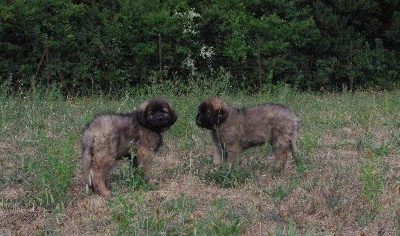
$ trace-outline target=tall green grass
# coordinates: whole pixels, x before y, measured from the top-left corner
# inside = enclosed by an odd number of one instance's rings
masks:
[[[143,207],[145,201],[140,197],[140,193],[136,192],[128,196],[124,196],[119,194],[109,203],[113,210],[113,218],[117,223],[116,234],[121,235],[194,235],[197,233],[203,235],[239,235],[244,231],[245,224],[235,212],[234,209],[227,205],[225,200],[221,199],[212,200],[207,206],[205,210],[196,210],[197,202],[191,195],[182,194],[176,199],[160,201],[154,208]]]
[[[279,212],[285,204],[295,208],[303,202],[318,205],[320,210],[326,212],[331,221],[341,225],[341,220],[356,223],[347,225],[359,233],[364,228],[390,218],[393,225],[399,233],[398,212],[399,202],[395,200],[384,206],[383,200],[396,195],[396,187],[400,181],[396,174],[391,181],[387,181],[388,174],[400,170],[393,156],[400,156],[400,95],[398,91],[388,92],[324,93],[300,92],[282,85],[259,92],[235,92],[226,84],[216,82],[215,86],[199,82],[186,90],[173,83],[160,84],[129,90],[122,94],[95,95],[87,97],[64,98],[58,90],[42,91],[35,90],[26,95],[10,95],[5,91],[0,97],[0,190],[14,189],[20,194],[10,197],[0,196],[2,209],[28,209],[39,206],[49,212],[64,213],[66,208],[75,201],[92,197],[85,195],[83,187],[80,195],[75,192],[80,186],[80,140],[83,127],[98,113],[110,111],[117,112],[130,112],[148,97],[164,97],[171,101],[179,116],[177,123],[164,136],[171,145],[167,149],[174,149],[170,155],[176,156],[178,164],[174,170],[165,165],[160,174],[172,181],[183,176],[195,176],[206,185],[197,188],[214,187],[216,191],[235,190],[241,192],[249,188],[250,194],[263,198],[263,204],[270,204],[267,212],[258,211],[258,206],[244,201],[242,205],[237,205],[223,197],[214,196],[207,204],[190,194],[183,193],[177,198],[148,199],[149,189],[127,169],[119,168],[113,176],[113,196],[107,200],[107,211],[113,226],[112,232],[121,235],[240,235],[250,228],[267,220],[277,227],[268,232],[278,235],[318,231],[318,222],[295,223],[302,217],[289,218]],[[219,96],[238,107],[267,102],[282,103],[293,109],[300,119],[301,128],[298,143],[300,162],[293,162],[295,170],[276,178],[269,172],[273,159],[264,158],[270,148],[256,148],[243,154],[242,158],[249,161],[247,166],[236,166],[233,170],[222,169],[215,172],[209,172],[213,167],[210,156],[206,150],[212,148],[212,143],[208,132],[198,128],[194,121],[199,103],[207,96]],[[343,227],[338,227],[329,231],[333,234],[343,232]],[[61,225],[52,226],[55,232],[65,232]],[[259,179],[267,179],[271,183],[264,183]]]

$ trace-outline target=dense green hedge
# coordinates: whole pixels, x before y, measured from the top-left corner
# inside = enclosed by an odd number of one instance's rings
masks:
[[[138,0],[4,0],[0,4],[0,85],[10,87],[16,91],[26,91],[35,86],[59,86],[63,91],[74,94],[85,94],[99,90],[112,92],[142,83],[152,83],[166,80],[183,84],[196,80],[217,80],[228,77],[232,84],[241,88],[253,88],[281,82],[305,89],[372,88],[383,89],[397,87],[400,82],[400,1],[364,0],[345,1],[317,0],[226,0],[212,1],[162,0],[158,1]],[[49,56],[43,55],[47,34],[48,40]]]

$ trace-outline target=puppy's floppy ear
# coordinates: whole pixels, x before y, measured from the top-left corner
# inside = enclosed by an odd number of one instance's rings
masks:
[[[223,108],[219,108],[219,109],[213,111],[211,117],[211,122],[216,125],[217,125],[223,122],[226,118],[228,114],[227,110]]]
[[[138,107],[137,112],[137,118],[140,124],[145,125],[147,124],[146,114],[148,105],[150,104],[148,103],[150,102],[146,101],[144,102]]]
[[[226,103],[220,99],[216,98],[212,99],[210,104],[211,106],[212,107],[210,120],[212,124],[217,125],[218,125],[224,121],[228,115],[228,112],[229,108],[227,104],[228,103]]]
[[[176,111],[170,106],[169,108],[171,119],[171,125],[173,125],[177,120],[178,119]]]

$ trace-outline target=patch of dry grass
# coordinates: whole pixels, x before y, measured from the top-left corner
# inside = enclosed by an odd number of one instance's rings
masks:
[[[112,176],[113,196],[105,199],[95,195],[86,195],[79,165],[81,129],[96,113],[105,111],[128,112],[142,101],[143,97],[128,95],[120,99],[110,99],[99,97],[65,100],[55,96],[33,96],[29,98],[0,98],[0,122],[2,131],[0,135],[0,235],[34,235],[38,234],[63,235],[113,235],[117,234],[148,235],[289,235],[312,232],[316,235],[400,235],[400,92],[361,92],[354,94],[325,94],[299,93],[283,88],[273,93],[256,94],[252,96],[240,94],[222,97],[237,106],[268,102],[279,102],[289,106],[298,114],[301,124],[298,155],[303,162],[295,163],[290,159],[283,176],[274,177],[270,168],[274,160],[268,155],[269,147],[255,148],[246,152],[236,174],[243,177],[237,184],[221,187],[216,177],[204,175],[213,167],[211,159],[212,145],[209,133],[196,127],[194,120],[198,103],[203,99],[203,95],[193,95],[177,96],[167,93],[166,97],[171,100],[179,116],[178,122],[166,133],[164,145],[155,162],[155,171],[161,179],[159,189],[149,190],[131,178],[128,163],[119,162]]]

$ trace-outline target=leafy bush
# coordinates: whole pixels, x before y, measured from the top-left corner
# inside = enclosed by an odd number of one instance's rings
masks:
[[[206,77],[212,85],[221,79],[218,71],[222,69],[230,74],[229,82],[238,89],[259,90],[277,83],[286,83],[299,88],[317,90],[323,89],[336,90],[344,88],[367,88],[388,89],[397,88],[399,84],[399,42],[397,38],[399,25],[398,2],[371,0],[366,4],[360,0],[350,6],[345,2],[316,1],[308,3],[304,2],[270,1],[266,3],[259,1],[198,1],[170,0],[161,2],[140,0],[136,1],[75,1],[69,0],[60,2],[18,0],[0,2],[0,60],[0,84],[8,83],[12,91],[25,93],[36,87],[48,88],[54,85],[60,86],[64,95],[93,94],[99,91],[114,94],[141,85],[168,81],[184,90],[190,88],[192,82],[203,81]],[[384,9],[385,14],[380,14],[378,9]]]

